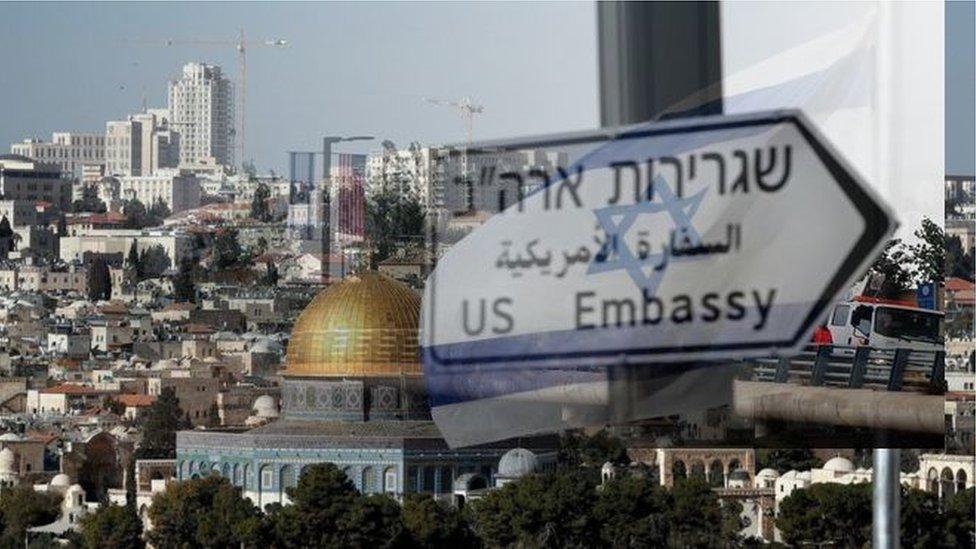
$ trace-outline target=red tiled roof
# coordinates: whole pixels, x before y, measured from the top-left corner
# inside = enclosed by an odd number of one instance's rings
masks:
[[[58,385],[50,387],[40,390],[41,393],[52,394],[98,394],[104,392],[91,387],[68,383],[63,383]]]
[[[152,395],[140,394],[121,394],[114,398],[126,407],[147,407],[152,405],[156,401],[156,397]]]
[[[952,277],[945,280],[945,289],[948,291],[955,292],[969,290],[971,291],[976,289],[976,284],[962,278],[956,277]]]

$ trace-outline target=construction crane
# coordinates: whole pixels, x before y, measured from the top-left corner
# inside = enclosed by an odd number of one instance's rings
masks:
[[[473,123],[474,115],[483,113],[484,107],[481,105],[473,104],[468,96],[455,101],[432,98],[424,98],[424,101],[435,105],[451,107],[457,109],[464,119],[466,132],[467,144],[471,144],[473,137]]]
[[[246,41],[244,28],[240,28],[238,40],[173,39],[157,40],[128,40],[127,43],[172,46],[178,45],[201,46],[234,47],[238,53],[238,82],[240,90],[237,127],[239,155],[239,166],[242,170],[246,159],[246,126],[246,90],[247,70],[246,51],[253,47],[265,47],[280,48],[288,45],[288,41],[284,39],[274,39],[259,41]]]

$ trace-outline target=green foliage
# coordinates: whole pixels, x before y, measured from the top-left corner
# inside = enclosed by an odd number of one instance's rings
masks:
[[[225,269],[237,266],[240,262],[243,251],[238,240],[238,231],[235,229],[222,229],[217,231],[214,242],[213,251],[214,256],[213,265],[216,269]]]
[[[401,515],[403,524],[410,539],[411,545],[424,548],[451,547],[466,547],[475,546],[477,541],[472,530],[459,511],[455,508],[442,502],[435,501],[429,494],[407,494],[404,498]]]
[[[405,536],[397,503],[385,495],[361,496],[352,483],[333,463],[323,463],[307,467],[299,479],[297,486],[286,489],[292,504],[287,506],[277,506],[271,509],[268,518],[275,547],[286,548],[311,547],[391,546],[402,542]]]
[[[156,401],[148,410],[143,421],[143,436],[136,456],[141,459],[170,459],[175,458],[176,442],[176,431],[189,428],[189,422],[185,420],[179,406],[179,402],[172,387],[167,387],[162,390]]]
[[[974,281],[974,269],[976,269],[976,258],[965,250],[963,248],[961,239],[957,236],[953,235],[948,237],[945,244],[946,262],[946,277],[959,277],[970,281]]]
[[[125,216],[125,224],[126,228],[135,229],[158,226],[162,224],[164,219],[171,214],[170,210],[164,201],[158,199],[147,209],[145,205],[137,199],[130,199],[123,202],[122,211]]]
[[[969,488],[954,495],[944,503],[944,510],[945,524],[943,530],[946,536],[945,542],[946,546],[969,547],[974,547],[974,534],[976,534],[976,497],[976,488]]]
[[[942,228],[927,217],[922,219],[921,227],[914,232],[917,242],[908,247],[912,256],[912,264],[914,268],[914,278],[917,283],[921,283],[933,281],[941,281],[945,275],[946,263],[946,251],[945,234]]]
[[[600,540],[603,545],[614,547],[660,547],[666,545],[669,538],[672,518],[670,514],[671,504],[670,494],[651,479],[636,477],[625,477],[608,481],[602,488],[593,509],[594,519],[600,527]]]
[[[259,183],[256,188],[252,200],[250,214],[251,218],[263,222],[271,221],[271,212],[268,206],[268,201],[270,197],[270,190],[265,183]]]
[[[886,244],[883,251],[870,268],[869,273],[883,276],[884,280],[880,292],[883,297],[896,297],[900,294],[912,288],[913,273],[908,268],[911,258],[908,251],[899,239],[893,239]]]
[[[697,478],[688,478],[677,481],[671,492],[672,500],[671,509],[672,525],[670,535],[670,545],[681,547],[710,547],[721,546],[734,539],[738,529],[728,532],[730,523],[720,504],[717,496],[706,480]]]
[[[71,204],[71,211],[75,213],[85,212],[98,213],[103,213],[107,211],[106,205],[98,196],[98,191],[96,186],[92,185],[84,185],[82,188],[82,197]]]
[[[757,466],[759,470],[766,468],[771,468],[782,474],[791,470],[797,470],[801,471],[819,467],[823,464],[822,460],[816,457],[810,449],[762,449],[757,451]]]
[[[173,299],[179,302],[194,302],[196,298],[195,271],[195,263],[191,258],[185,257],[180,262],[178,271],[172,282],[173,284]]]
[[[171,267],[171,260],[162,245],[155,245],[141,251],[139,255],[136,272],[139,279],[156,278]]]
[[[786,543],[793,545],[808,543],[832,544],[847,547],[861,547],[871,539],[871,484],[863,483],[849,485],[825,483],[813,485],[806,489],[798,489],[782,501],[776,523]]]
[[[2,528],[0,535],[0,547],[5,548],[23,547],[26,532],[28,528],[51,523],[59,517],[59,509],[62,497],[53,493],[35,491],[31,485],[20,485],[0,491],[0,524]]]
[[[82,518],[81,523],[81,534],[82,546],[86,549],[141,549],[146,546],[142,538],[142,523],[134,508],[120,506],[112,504],[101,508],[97,511]]]
[[[602,430],[592,436],[587,436],[581,433],[566,433],[561,437],[559,455],[560,462],[570,467],[589,466],[600,466],[608,461],[615,464],[625,464],[629,462],[625,444],[617,437],[613,437],[606,430]]]
[[[528,476],[507,484],[471,504],[475,521],[475,532],[488,547],[523,546],[588,547],[598,545],[600,537],[600,528],[593,516],[592,510],[596,495],[595,485],[575,471]]]
[[[154,528],[147,533],[148,542],[160,549],[191,547],[219,548],[241,546],[245,544],[252,546],[261,538],[262,518],[260,511],[241,495],[240,490],[223,477],[212,475],[202,478],[171,483],[164,492],[156,495],[149,510],[149,516]]]
[[[416,245],[424,235],[426,212],[418,197],[405,186],[395,185],[383,185],[368,196],[366,202],[366,234],[372,246],[370,262],[372,267],[391,256],[398,246]]]

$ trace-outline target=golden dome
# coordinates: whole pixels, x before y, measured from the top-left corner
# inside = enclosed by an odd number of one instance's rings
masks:
[[[288,347],[286,376],[378,377],[421,374],[418,347],[420,297],[406,285],[378,273],[370,272],[344,279],[318,294],[304,310],[294,325]]]

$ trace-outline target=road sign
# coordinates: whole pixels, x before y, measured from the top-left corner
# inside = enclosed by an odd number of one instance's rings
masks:
[[[540,138],[484,143],[449,153],[440,168],[450,179],[444,193],[457,212],[475,210],[494,213],[481,226],[443,250],[424,295],[422,347],[428,375],[492,369],[605,364],[621,362],[670,362],[799,352],[833,301],[860,275],[897,226],[891,211],[799,111],[778,111],[731,117],[707,117]],[[477,219],[466,213],[455,220]]]
[[[937,309],[936,302],[936,285],[933,281],[924,283],[918,284],[916,294],[917,303],[919,308],[935,310]]]

